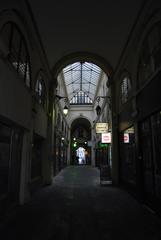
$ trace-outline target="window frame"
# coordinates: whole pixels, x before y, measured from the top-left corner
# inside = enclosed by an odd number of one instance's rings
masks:
[[[140,52],[138,68],[137,75],[137,88],[140,88],[146,84],[146,83],[157,70],[157,69],[161,67],[161,56],[159,62],[157,62],[157,57],[161,55],[161,20],[155,23],[154,23],[145,36],[142,44]],[[145,45],[147,44],[149,52],[148,50],[148,54],[149,56],[148,64],[144,63],[144,54],[145,50],[147,52],[147,48],[145,49]],[[158,38],[156,41],[156,36],[155,36],[156,34]]]
[[[47,93],[44,75],[42,71],[40,70],[38,74],[37,75],[34,89],[36,97],[37,100],[39,104],[43,106],[45,109],[47,106]]]
[[[120,85],[120,95],[121,105],[125,104],[129,99],[131,95],[132,88],[132,84],[130,75],[128,73],[124,73],[121,78]]]
[[[0,36],[2,39],[4,46],[5,44],[6,49],[8,52],[8,57],[7,55],[8,60],[18,74],[23,80],[25,84],[28,88],[31,88],[31,73],[30,58],[28,48],[23,34],[19,28],[16,23],[9,21],[5,23],[0,30]],[[8,36],[8,41],[6,41],[7,40],[6,35],[3,36],[3,32],[4,32],[5,35],[5,30],[6,27],[9,27]],[[14,43],[14,36],[19,39],[19,43],[16,42],[15,46]],[[24,63],[20,63],[22,62],[19,60],[24,60]],[[22,53],[22,48],[24,51],[23,55]],[[20,57],[25,56],[24,59]],[[6,46],[6,42],[8,42],[7,44]],[[17,45],[15,48],[16,43]],[[4,39],[6,40],[4,41],[3,39]],[[23,69],[22,67],[23,64]]]

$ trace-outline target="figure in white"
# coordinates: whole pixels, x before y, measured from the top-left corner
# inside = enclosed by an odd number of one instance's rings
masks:
[[[85,164],[85,149],[83,147],[79,147],[76,151],[76,154],[78,158],[79,164]]]

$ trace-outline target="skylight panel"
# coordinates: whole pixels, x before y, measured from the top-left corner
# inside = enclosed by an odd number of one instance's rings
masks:
[[[100,75],[102,71],[99,67],[92,63],[87,62],[81,63],[82,62],[78,62],[71,64],[64,68],[63,70],[64,80],[66,85],[67,91],[67,92],[70,96],[70,98],[72,98],[71,96],[76,94],[76,92],[81,92],[81,91],[85,92],[82,94],[87,94],[91,99],[92,100],[94,98],[98,83],[98,82],[100,79]],[[83,95],[83,98],[85,98],[85,95]],[[81,100],[84,102],[85,104],[85,100]]]

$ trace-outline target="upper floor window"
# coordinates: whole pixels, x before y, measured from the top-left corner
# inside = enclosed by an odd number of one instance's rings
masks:
[[[12,65],[20,76],[23,78],[25,83],[27,87],[30,87],[31,85],[31,78],[30,63],[29,56],[25,40],[22,34],[18,28],[14,23],[10,22],[7,22],[3,27],[0,33],[0,37],[2,41],[5,48],[5,50],[8,54],[8,58]]]
[[[160,65],[161,67],[161,22],[158,22],[152,29],[150,33],[149,34],[149,43],[151,50],[152,57],[153,59],[154,69],[157,69]]]
[[[139,65],[138,70],[138,81],[139,79],[138,85],[141,86],[143,85],[156,69],[160,66],[161,66],[161,22],[155,24],[146,36],[144,41],[143,42],[142,49],[140,55]]]
[[[39,73],[36,83],[35,90],[37,99],[40,104],[42,104],[45,108],[46,102],[46,90],[45,83],[43,77],[41,73]]]
[[[121,90],[120,88],[121,94],[121,103],[123,103],[127,102],[128,99],[130,95],[131,87],[131,82],[129,77],[127,76],[126,76],[122,79],[121,84]]]
[[[152,68],[151,55],[148,39],[148,37],[144,42],[141,53],[139,63],[139,70],[138,74],[139,80],[139,85],[143,85],[144,83],[152,73],[153,72]]]
[[[92,100],[91,99],[85,92],[81,91],[80,91],[76,93],[73,97],[70,102],[70,104],[92,104]]]

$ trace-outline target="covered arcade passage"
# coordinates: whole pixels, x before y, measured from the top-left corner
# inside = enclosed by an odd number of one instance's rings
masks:
[[[77,164],[79,165],[84,164],[91,165],[91,126],[90,121],[84,118],[78,118],[73,121],[71,127],[71,164]]]
[[[68,56],[60,61],[60,67],[57,63],[57,69],[53,69],[57,75],[57,82],[55,104],[55,112],[54,116],[56,124],[56,133],[55,137],[56,147],[60,150],[56,152],[55,165],[66,166],[62,163],[83,165],[85,164],[99,167],[101,164],[108,165],[111,158],[111,142],[103,143],[105,148],[102,150],[102,132],[96,132],[97,125],[102,123],[108,126],[103,131],[103,133],[112,134],[111,99],[111,95],[108,87],[109,79],[108,75],[110,72],[110,68],[101,57],[100,59],[97,55],[85,53],[76,53],[78,54]],[[64,146],[66,154],[62,154],[62,151],[59,146]],[[69,112],[64,116],[64,108]],[[100,67],[102,66],[106,71],[106,72]],[[65,155],[68,159],[63,159]],[[61,161],[61,165],[56,163]]]
[[[91,238],[96,239],[118,238],[117,232],[126,239],[160,239],[160,221],[155,214],[161,215],[161,97],[160,90],[161,68],[161,0],[137,0],[133,1],[123,0],[118,2],[111,0],[98,2],[90,0],[68,1],[8,0],[0,0],[0,7],[0,229],[4,234],[3,239],[20,238],[43,239],[47,240],[58,239]],[[100,187],[100,168],[109,169],[112,186]],[[126,189],[136,200],[131,197],[122,189]],[[147,212],[143,206],[148,206],[151,213]]]

